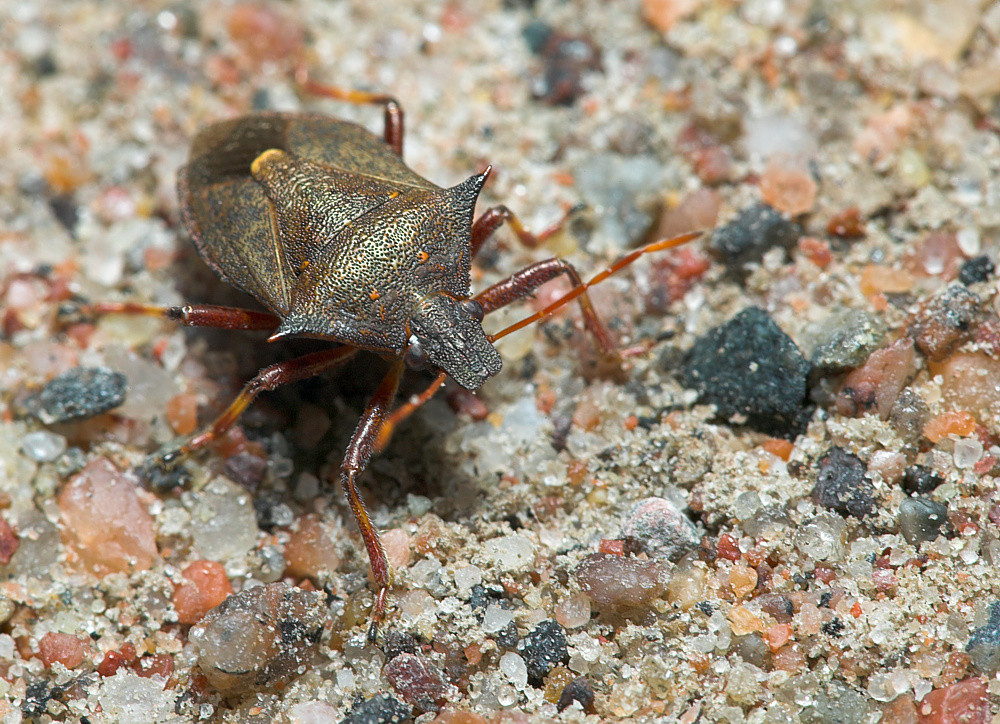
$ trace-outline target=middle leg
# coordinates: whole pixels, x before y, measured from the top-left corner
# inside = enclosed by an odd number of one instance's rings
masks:
[[[270,313],[240,308],[214,305],[187,305],[166,307],[134,302],[102,302],[82,307],[79,311],[86,315],[101,315],[116,314],[150,316],[176,321],[185,326],[252,331],[274,331],[280,324],[280,318]]]
[[[358,349],[348,346],[342,346],[316,352],[274,364],[261,370],[243,389],[233,401],[216,419],[211,425],[192,437],[180,447],[165,453],[160,458],[164,464],[168,465],[189,454],[208,445],[222,436],[230,429],[239,417],[261,392],[270,391],[289,383],[315,376],[342,363],[357,353]]]
[[[542,309],[488,337],[492,342],[538,321],[574,300],[579,300],[582,307],[589,307],[594,320],[600,323],[587,296],[587,290],[620,271],[645,255],[677,247],[700,237],[703,232],[693,231],[674,237],[663,239],[633,250],[619,259],[584,283],[580,281],[579,275],[573,269],[574,288]],[[535,268],[548,264],[558,268],[559,264],[573,268],[561,259],[551,259],[530,266],[480,293],[475,299],[481,302],[486,310],[491,310],[487,303],[494,304],[493,309],[498,308],[528,294],[547,279],[537,283],[532,278],[537,276],[544,277],[548,272],[538,273]]]

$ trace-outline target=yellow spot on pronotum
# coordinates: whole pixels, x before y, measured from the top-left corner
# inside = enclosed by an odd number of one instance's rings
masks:
[[[429,255],[428,253],[424,251],[420,251],[419,254],[419,263],[423,264],[424,263],[429,259]]]
[[[264,175],[263,169],[263,165],[274,159],[275,156],[283,153],[281,150],[273,148],[266,150],[257,156],[252,163],[250,169],[253,176],[258,179]]]
[[[376,290],[372,290],[369,295],[370,299],[373,301],[378,299],[382,295]]]

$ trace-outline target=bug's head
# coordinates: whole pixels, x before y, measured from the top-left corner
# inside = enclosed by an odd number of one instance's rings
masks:
[[[500,372],[502,360],[482,330],[483,307],[471,299],[460,300],[439,292],[423,299],[414,312],[409,323],[410,334],[404,358],[411,368],[420,369],[430,366],[439,368],[468,390],[476,390],[488,379]]]

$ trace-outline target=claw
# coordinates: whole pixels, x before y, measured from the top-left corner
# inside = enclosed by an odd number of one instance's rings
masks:
[[[67,326],[83,322],[91,321],[94,317],[93,310],[85,303],[78,301],[66,301],[61,303],[58,307],[56,315],[56,322],[61,326]]]
[[[156,456],[155,458],[159,464],[159,466],[168,471],[174,468],[183,456],[184,452],[184,448],[176,448],[174,449],[165,451]]]
[[[149,488],[161,491],[168,491],[178,487],[184,487],[191,477],[186,470],[178,464],[182,456],[180,450],[171,450],[164,453],[150,455],[135,471],[138,476]]]
[[[371,645],[375,645],[377,641],[377,637],[379,625],[379,622],[373,619],[370,623],[368,629],[366,637],[367,643]]]
[[[378,592],[371,612],[371,619],[367,633],[367,639],[368,643],[373,645],[376,643],[379,626],[384,618],[388,597],[388,587],[381,587]]]

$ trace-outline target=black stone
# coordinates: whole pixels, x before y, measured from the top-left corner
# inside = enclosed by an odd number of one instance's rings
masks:
[[[49,203],[50,208],[58,222],[72,235],[75,233],[75,228],[79,219],[79,211],[76,202],[71,194],[57,194],[50,198]]]
[[[93,417],[119,406],[125,401],[127,386],[126,377],[121,373],[103,368],[88,368],[78,367],[69,370],[50,381],[28,401],[29,410],[44,424],[50,424]]]
[[[535,54],[541,53],[549,39],[554,33],[554,28],[550,25],[539,20],[532,20],[526,24],[522,31],[522,35],[531,52]]]
[[[963,262],[959,270],[958,279],[961,283],[967,286],[976,283],[988,280],[995,270],[994,264],[989,257],[985,255],[981,255],[967,260]]]
[[[590,711],[593,705],[595,695],[586,676],[582,676],[573,680],[567,684],[561,693],[557,704],[557,708],[560,712],[572,705],[573,702],[579,702],[585,711]]]
[[[684,385],[699,392],[701,402],[715,405],[719,416],[727,421],[735,416],[743,416],[747,425],[762,432],[778,435],[797,434],[808,422],[806,403],[807,382],[810,366],[793,341],[780,329],[763,309],[752,307],[741,312],[728,322],[709,331],[695,342],[682,368],[681,379]]]
[[[44,78],[55,74],[58,70],[58,66],[55,59],[50,52],[46,51],[35,59],[33,63],[33,69],[38,78]]]
[[[481,584],[477,584],[471,587],[469,602],[473,609],[482,611],[491,603],[504,600],[503,589],[492,586],[488,587]]]
[[[417,639],[407,632],[395,630],[392,630],[387,633],[383,650],[386,662],[390,661],[400,654],[404,653],[417,654]]]
[[[902,480],[902,486],[905,491],[920,495],[924,495],[929,493],[945,482],[944,478],[937,474],[931,468],[921,465],[913,465],[905,469]]]
[[[42,716],[46,711],[49,700],[53,697],[53,693],[49,688],[48,682],[43,680],[29,684],[26,688],[25,695],[20,707],[23,715],[32,719]]]
[[[511,621],[493,637],[498,647],[505,650],[513,650],[517,648],[519,640],[516,624]]]
[[[706,616],[710,616],[714,613],[714,609],[711,603],[707,601],[701,601],[695,604],[695,608]]]
[[[164,466],[156,455],[147,457],[135,470],[140,480],[147,489],[159,492],[167,492],[187,486],[191,479],[190,473],[181,465],[169,466]]]
[[[833,637],[841,637],[846,627],[840,619],[835,617],[829,621],[824,623],[821,628],[822,632]]]
[[[789,248],[796,243],[803,233],[801,227],[767,204],[757,203],[744,209],[731,221],[715,230],[709,242],[709,249],[731,272],[742,275],[746,271],[745,265],[760,262],[765,252],[775,246]]]
[[[355,705],[340,724],[401,724],[412,719],[412,708],[388,694],[378,694],[370,699]]]
[[[264,530],[271,531],[276,528],[290,526],[295,520],[294,513],[285,501],[282,495],[275,492],[270,492],[254,497],[253,503],[259,527]]]
[[[819,474],[812,493],[812,498],[815,503],[840,514],[862,518],[872,513],[875,505],[875,488],[867,474],[865,463],[859,458],[838,447],[833,447],[818,460]]]
[[[528,673],[529,682],[536,687],[541,685],[546,674],[556,665],[568,663],[569,659],[568,647],[564,629],[555,620],[549,619],[539,623],[535,629],[524,637],[518,648],[519,653],[525,661]]]

